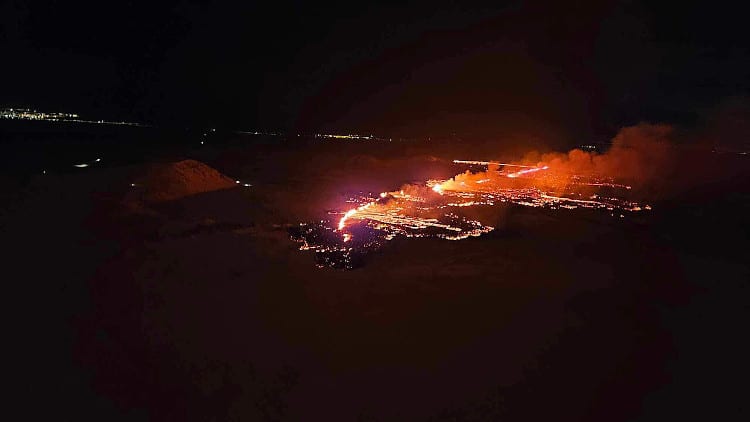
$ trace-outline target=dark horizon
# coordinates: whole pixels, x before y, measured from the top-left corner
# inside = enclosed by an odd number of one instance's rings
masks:
[[[640,121],[693,125],[702,121],[708,112],[737,97],[749,95],[747,42],[750,38],[742,14],[727,6],[682,3],[679,8],[652,5],[648,2],[589,2],[552,6],[539,2],[506,2],[501,5],[464,6],[453,2],[402,5],[392,4],[335,6],[290,2],[227,4],[218,2],[174,1],[156,4],[136,3],[102,6],[90,1],[40,4],[11,1],[2,5],[2,42],[6,64],[0,75],[5,82],[0,103],[77,113],[94,117],[170,125],[273,129],[291,132],[371,132],[389,136],[428,136],[442,134],[479,138],[501,137],[513,131],[569,139],[601,139]]]

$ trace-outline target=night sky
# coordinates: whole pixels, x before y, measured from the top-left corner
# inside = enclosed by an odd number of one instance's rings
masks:
[[[77,112],[91,117],[198,126],[299,131],[351,131],[386,135],[490,137],[529,127],[566,138],[605,139],[623,126],[647,120],[691,125],[727,98],[747,95],[750,88],[749,34],[744,13],[720,2],[656,6],[649,2],[493,2],[470,6],[462,2],[392,2],[333,4],[288,1],[227,3],[206,1],[121,2],[39,1],[3,1],[0,15],[2,56],[0,106],[26,106],[42,110]]]

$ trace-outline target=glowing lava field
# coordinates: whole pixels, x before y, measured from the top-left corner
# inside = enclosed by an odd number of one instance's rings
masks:
[[[454,160],[455,165],[469,167],[465,171],[447,180],[428,179],[423,185],[406,185],[398,190],[377,195],[361,193],[350,197],[346,202],[353,208],[330,211],[329,214],[339,217],[310,223],[301,223],[289,230],[291,239],[301,243],[300,250],[311,250],[315,252],[316,264],[320,267],[351,269],[361,265],[366,254],[378,250],[388,241],[400,236],[411,238],[432,237],[448,240],[461,240],[482,235],[496,229],[483,222],[468,218],[463,211],[468,207],[491,207],[505,204],[565,211],[583,208],[596,210],[616,218],[624,218],[629,213],[651,210],[650,205],[642,205],[629,199],[630,186],[605,176],[570,174],[545,165],[531,166],[493,162]]]

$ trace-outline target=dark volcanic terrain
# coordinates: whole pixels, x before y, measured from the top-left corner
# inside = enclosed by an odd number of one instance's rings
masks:
[[[352,271],[316,268],[311,252],[301,252],[288,235],[288,226],[320,218],[327,209],[339,207],[349,191],[389,191],[407,182],[452,176],[451,156],[426,147],[339,144],[287,146],[267,143],[201,149],[187,155],[216,169],[238,183],[233,188],[180,195],[133,195],[150,170],[148,162],[33,177],[17,185],[2,217],[3,238],[9,246],[6,266],[11,315],[24,323],[12,347],[22,363],[17,388],[42,398],[64,418],[112,420],[431,420],[444,421],[522,419],[608,420],[706,418],[719,410],[726,420],[747,417],[743,391],[726,387],[742,384],[749,374],[745,357],[750,353],[743,336],[749,315],[747,161],[709,155],[706,166],[736,174],[731,180],[717,178],[654,201],[652,213],[635,219],[602,218],[588,214],[500,205],[480,217],[497,230],[481,237],[454,242],[437,239],[395,239]]]

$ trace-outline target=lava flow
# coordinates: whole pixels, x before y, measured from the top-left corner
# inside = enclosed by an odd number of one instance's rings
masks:
[[[350,269],[360,265],[364,255],[379,248],[386,242],[398,236],[411,237],[434,237],[449,240],[459,240],[480,236],[495,229],[461,214],[460,210],[465,207],[491,206],[506,204],[553,209],[589,208],[605,212],[614,217],[623,218],[628,213],[651,209],[647,206],[626,199],[623,194],[632,188],[628,185],[616,182],[613,178],[589,175],[569,174],[542,163],[537,165],[506,164],[498,162],[455,160],[454,164],[483,167],[477,172],[466,171],[446,180],[427,180],[424,185],[407,185],[397,191],[383,192],[376,196],[371,194],[360,194],[347,201],[358,205],[340,214],[337,224],[327,219],[313,224],[302,223],[291,231],[291,238],[303,244],[299,249],[315,251],[318,266]]]

